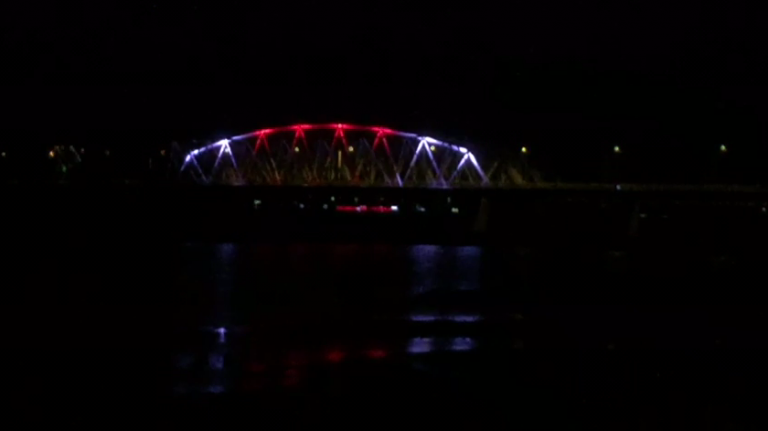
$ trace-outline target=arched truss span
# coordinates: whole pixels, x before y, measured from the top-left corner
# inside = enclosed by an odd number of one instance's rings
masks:
[[[488,181],[474,154],[466,148],[429,137],[380,127],[358,126],[344,124],[300,125],[263,129],[226,139],[192,150],[185,154],[181,173],[203,183],[236,184],[312,185],[360,185],[401,187],[406,186],[429,186],[446,187],[487,185]]]

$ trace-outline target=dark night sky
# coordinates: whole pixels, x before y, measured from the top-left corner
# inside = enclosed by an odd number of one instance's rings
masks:
[[[461,3],[431,2],[425,5],[357,2],[357,7],[335,7],[312,2],[277,2],[280,6],[224,6],[211,2],[188,2],[185,6],[139,1],[119,8],[106,2],[85,7],[36,1],[2,6],[3,48],[2,97],[5,115],[1,126],[8,141],[31,143],[54,140],[112,144],[210,137],[267,126],[299,122],[344,121],[386,125],[449,137],[462,137],[498,146],[523,142],[546,142],[559,147],[614,142],[630,145],[697,145],[725,140],[754,146],[766,140],[766,55],[759,11],[729,2],[728,6],[707,6],[694,1],[653,3],[634,0],[599,6],[581,2],[522,2],[471,7]]]

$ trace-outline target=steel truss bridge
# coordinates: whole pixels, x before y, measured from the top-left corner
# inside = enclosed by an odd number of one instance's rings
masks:
[[[404,187],[479,187],[515,181],[513,169],[501,169],[494,165],[485,170],[469,148],[418,134],[393,130],[388,128],[340,124],[300,125],[263,129],[219,141],[184,153],[181,168],[182,178],[205,184],[252,185],[338,185]]]

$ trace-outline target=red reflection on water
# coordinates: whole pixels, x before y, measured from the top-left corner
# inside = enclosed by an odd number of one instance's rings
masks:
[[[293,369],[289,369],[285,371],[285,376],[283,380],[283,384],[287,386],[293,386],[299,383],[300,379],[300,374],[297,370]]]
[[[259,391],[265,388],[265,386],[264,382],[260,379],[247,379],[243,384],[243,389],[246,391],[250,392]]]
[[[336,363],[340,362],[345,358],[346,354],[341,351],[336,350],[329,352],[326,356],[326,358],[329,362]]]
[[[367,353],[370,358],[375,359],[379,359],[383,358],[387,356],[387,352],[381,349],[372,349],[367,352]]]
[[[308,361],[307,360],[306,356],[302,353],[294,353],[296,352],[289,354],[287,362],[291,367],[306,365]]]
[[[249,367],[248,367],[251,372],[262,372],[266,370],[266,365],[261,363],[255,362],[251,363],[250,362]]]

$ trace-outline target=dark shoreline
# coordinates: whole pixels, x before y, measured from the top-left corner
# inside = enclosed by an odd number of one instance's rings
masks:
[[[112,240],[293,243],[300,242],[436,244],[472,244],[532,248],[596,249],[626,251],[636,249],[685,249],[716,254],[741,253],[761,253],[768,236],[768,192],[735,192],[706,190],[640,191],[545,189],[506,190],[492,189],[384,189],[362,188],[249,188],[120,186],[88,187],[62,186],[0,187],[0,195],[4,202],[5,238],[11,240]],[[338,212],[335,206],[397,208],[386,213],[372,211]]]

